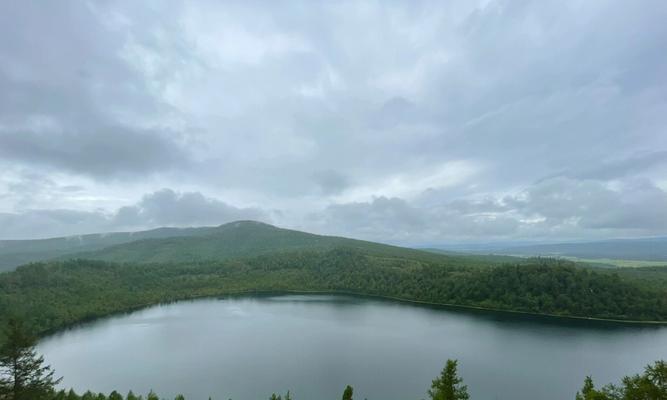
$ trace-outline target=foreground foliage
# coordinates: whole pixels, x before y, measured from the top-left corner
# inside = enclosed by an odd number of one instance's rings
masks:
[[[37,339],[29,334],[21,320],[11,319],[7,325],[5,335],[6,339],[0,348],[0,400],[49,400],[53,398],[52,392],[55,385],[59,383],[61,379],[54,379],[54,373],[49,366],[45,366],[43,357],[37,355],[34,348]]]
[[[651,365],[647,366],[643,374],[624,377],[620,385],[609,384],[599,390],[595,388],[593,381],[591,377],[586,377],[583,388],[576,396],[576,400],[663,400],[667,399],[667,363],[664,361],[658,361]]]
[[[467,386],[462,384],[463,380],[457,374],[457,360],[447,360],[446,364],[439,377],[432,381],[432,385],[428,393],[432,400],[468,400],[469,396],[467,392]]]

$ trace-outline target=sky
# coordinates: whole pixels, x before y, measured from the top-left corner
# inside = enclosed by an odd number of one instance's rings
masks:
[[[252,219],[294,229],[409,245],[427,245],[466,242],[586,240],[667,235],[667,3],[662,0],[614,1],[489,0],[328,2],[308,1],[25,1],[4,1],[0,7],[0,239],[39,238],[173,226],[216,225],[240,219]]]

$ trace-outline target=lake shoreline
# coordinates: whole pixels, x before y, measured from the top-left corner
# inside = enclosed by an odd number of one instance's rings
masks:
[[[432,302],[416,300],[384,295],[380,295],[345,291],[318,291],[296,290],[283,290],[279,291],[248,291],[236,293],[228,295],[215,296],[221,298],[256,294],[275,295],[341,295],[391,301],[401,303],[412,304],[422,306],[427,306],[455,311],[476,311],[486,313],[496,313],[520,316],[541,317],[554,320],[570,320],[609,323],[632,326],[667,326],[667,321],[607,319],[603,318],[575,316],[541,313],[536,313],[523,311],[502,309],[488,308],[484,307]]]
[[[581,386],[582,376],[592,375],[600,382],[615,382],[630,371],[637,370],[667,351],[667,328],[631,328],[595,323],[573,323],[561,318],[542,319],[487,312],[481,313],[457,312],[368,295],[327,291],[239,291],[222,296],[207,296],[165,304],[86,324],[41,340],[37,349],[65,380],[62,389],[88,390],[145,393],[152,389],[170,399],[180,392],[190,398],[267,398],[266,393],[291,390],[297,399],[334,398],[345,384],[353,385],[361,398],[383,398],[393,400],[420,397],[447,359],[459,359],[462,374],[474,398],[534,399],[555,400],[572,397]],[[552,371],[548,374],[540,373],[545,360],[549,360]],[[530,381],[516,397],[509,395],[526,380]],[[507,368],[507,360],[512,360],[513,369]]]
[[[524,311],[488,308],[484,307],[423,301],[390,296],[347,291],[317,290],[296,290],[283,289],[279,290],[245,290],[227,293],[196,296],[187,296],[171,300],[137,305],[98,316],[85,318],[70,324],[56,328],[47,330],[39,334],[41,339],[74,329],[82,325],[103,319],[129,314],[156,306],[167,305],[187,301],[211,299],[219,299],[250,296],[315,295],[330,295],[347,296],[372,299],[454,311],[466,311],[489,315],[495,313],[506,316],[542,318],[546,321],[558,321],[587,322],[632,327],[667,327],[667,321],[651,321],[611,319],[528,312]]]

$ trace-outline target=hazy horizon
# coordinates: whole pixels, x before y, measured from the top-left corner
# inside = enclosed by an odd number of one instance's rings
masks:
[[[561,244],[590,243],[610,241],[643,240],[660,240],[667,239],[667,236],[656,236],[628,237],[621,237],[597,239],[589,239],[583,238],[578,240],[540,239],[531,240],[527,239],[494,239],[488,240],[478,239],[448,240],[431,243],[427,242],[415,243],[401,243],[378,239],[373,241],[379,243],[410,247],[418,249],[435,249],[457,251],[479,251],[508,250],[514,247],[548,244]],[[2,239],[0,241],[16,241],[57,239],[61,238],[70,239],[85,236],[102,236],[127,233],[131,234],[160,229],[184,229],[215,228],[234,223],[243,222],[265,223],[282,229],[293,229],[261,221],[253,220],[233,220],[222,224],[212,225],[201,225],[159,226],[146,229],[126,230],[118,230],[55,236],[26,238]],[[365,240],[358,237],[346,236],[355,239]],[[315,233],[305,230],[301,232]]]
[[[89,1],[7,2],[0,13],[0,239],[31,239],[119,231],[136,231],[165,226],[213,226],[245,218],[288,228],[410,246],[458,243],[594,241],[599,239],[667,236],[667,53],[663,49],[667,31],[667,3],[659,1],[621,2],[526,2],[485,0],[474,1],[383,3],[262,3]]]

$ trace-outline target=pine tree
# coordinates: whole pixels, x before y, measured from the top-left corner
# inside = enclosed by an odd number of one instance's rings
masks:
[[[586,400],[594,390],[594,385],[591,377],[590,376],[586,376],[583,387],[579,393],[578,391],[575,397],[575,400]]]
[[[123,396],[121,395],[116,391],[112,391],[109,396],[108,399],[109,400],[123,400]]]
[[[344,391],[342,398],[342,400],[352,400],[353,394],[353,388],[349,385],[347,385]]]
[[[589,375],[585,379],[584,384],[580,392],[576,394],[575,400],[607,400],[611,398],[603,392],[596,390],[592,379]]]
[[[20,320],[13,318],[8,321],[5,336],[5,342],[0,348],[0,400],[34,400],[51,399],[55,393],[55,385],[61,381],[54,378],[54,373],[49,366],[45,365],[43,357],[37,355],[35,351],[36,338],[29,334],[24,325]]]
[[[660,398],[664,399],[667,398],[667,363],[663,360],[654,362],[656,363],[652,366],[650,365],[646,367],[645,373],[646,379],[650,382],[651,386],[651,394],[656,398]]]
[[[610,384],[605,386],[600,389],[595,389],[591,377],[586,377],[584,384],[580,392],[576,393],[576,400],[662,400],[667,399],[667,364],[663,361],[656,361],[654,365],[650,365],[645,368],[645,372],[641,375],[627,376],[622,379],[622,384],[617,386]]]
[[[95,400],[95,395],[90,391],[86,391],[82,396],[81,400]]]
[[[432,400],[466,400],[470,398],[467,392],[467,386],[462,385],[463,380],[457,375],[457,360],[447,360],[445,368],[442,371],[440,376],[434,380],[433,379],[431,389],[427,392]]]

